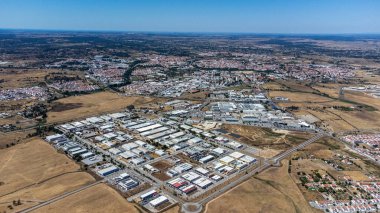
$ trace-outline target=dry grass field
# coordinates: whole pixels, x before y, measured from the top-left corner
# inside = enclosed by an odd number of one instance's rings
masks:
[[[363,70],[359,70],[355,73],[356,75],[355,77],[360,80],[366,82],[376,83],[380,83],[380,76],[378,75],[373,75],[373,74]]]
[[[277,168],[272,168],[254,177],[218,198],[208,203],[206,213],[227,212],[243,212],[247,213],[264,212],[282,212],[286,213],[291,212],[319,212],[314,209],[312,209],[302,195],[298,188],[289,175],[287,171],[288,166],[286,161],[283,161],[284,166]]]
[[[280,96],[289,98],[289,102],[282,102],[278,104],[281,108],[294,107],[298,107],[298,110],[292,110],[300,118],[312,115],[321,121],[315,123],[328,130],[339,132],[343,132],[355,130],[378,130],[380,122],[380,100],[360,92],[345,91],[344,100],[338,100],[340,88],[347,86],[356,86],[339,83],[320,83],[310,86],[301,82],[293,81],[278,81],[265,84],[263,87],[269,90],[269,96],[272,97]],[[357,71],[357,81],[365,82],[369,84],[380,82],[380,77],[363,71]],[[324,93],[332,98],[322,95],[317,93]],[[361,109],[359,105],[365,106]],[[337,109],[332,109],[334,107]]]
[[[52,103],[52,107],[48,114],[47,122],[52,123],[68,121],[76,119],[83,118],[108,112],[112,112],[124,109],[129,105],[141,105],[151,103],[157,101],[157,99],[148,97],[128,97],[119,95],[115,93],[109,92],[99,92],[99,93],[77,96],[73,96],[61,99],[56,101]]]
[[[263,89],[268,90],[284,90],[288,89],[284,86],[276,82],[267,82],[269,83],[265,83],[263,86]]]
[[[344,97],[346,100],[353,101],[366,104],[367,105],[374,107],[375,109],[380,110],[380,100],[379,98],[375,98],[371,96],[365,94],[361,92],[357,92],[347,91],[344,93]]]
[[[66,212],[75,213],[82,213],[86,212],[90,213],[100,212],[98,213],[109,212],[119,213],[126,212],[131,213],[135,212],[139,212],[137,208],[135,208],[133,204],[130,203],[117,192],[115,190],[104,184],[98,184],[98,185],[91,187],[73,195],[71,195],[63,199],[56,202],[43,207],[33,212],[44,213],[52,212],[59,213],[68,213]]]
[[[311,87],[314,88],[316,90],[320,91],[322,93],[329,95],[330,97],[337,98],[339,97],[340,88],[349,86],[351,86],[346,84],[330,83],[319,83],[316,85]]]
[[[47,180],[42,183],[31,186],[17,191],[8,195],[0,197],[0,210],[10,210],[7,206],[20,199],[22,205],[17,206],[13,206],[13,210],[21,210],[26,208],[31,207],[37,204],[41,201],[47,200],[53,197],[63,194],[63,193],[77,189],[94,181],[94,178],[89,174],[85,172],[76,172],[74,173],[69,173],[58,176]]]
[[[17,70],[14,70],[10,71],[6,71],[8,72],[2,71],[0,73],[0,79],[4,79],[4,82],[0,84],[0,88],[3,89],[7,89],[25,87],[35,86],[45,81],[44,80],[45,76],[52,72],[55,72],[55,70],[27,70],[23,71]]]
[[[335,106],[342,107],[350,107],[354,106],[354,104],[346,103],[347,102],[336,101],[318,102],[305,102],[299,101],[301,102],[284,102],[278,103],[279,106],[284,108],[294,106],[299,107],[300,110],[305,109],[317,109],[330,108]]]
[[[16,132],[12,132],[6,133],[0,132],[0,139],[1,137],[0,144],[0,149],[4,148],[8,145],[20,143],[24,141],[29,136],[27,135],[36,131],[34,130],[27,130],[25,131]]]
[[[289,131],[274,131],[270,129],[266,128],[262,128],[253,126],[240,125],[228,124],[224,124],[220,127],[226,130],[230,133],[234,133],[240,136],[240,138],[233,137],[229,137],[233,139],[241,142],[247,144],[263,148],[281,149],[293,146],[302,142],[306,140],[312,136],[308,133]]]
[[[38,201],[47,199],[64,192],[72,190],[95,181],[95,179],[87,173],[79,171],[79,166],[64,155],[58,153],[48,144],[40,139],[36,138],[24,143],[5,149],[0,150],[0,211],[8,209],[9,202],[20,199],[24,204],[16,208],[26,208],[34,203],[26,201]]]
[[[334,100],[327,97],[324,97],[316,94],[299,92],[287,91],[271,91],[268,93],[271,98],[279,96],[281,97],[285,97],[289,99],[289,101],[294,102],[313,103],[317,103],[333,101]]]
[[[380,121],[380,111],[374,111],[358,110],[346,111],[337,109],[327,108],[324,109],[320,107],[319,108],[315,108],[311,109],[303,109],[292,112],[297,116],[300,117],[311,115],[319,119],[321,121],[319,123],[321,127],[332,131],[339,132],[358,130],[370,130],[379,129]]]
[[[201,92],[191,93],[185,93],[180,96],[179,99],[198,100],[203,100],[208,97],[208,92],[200,91]]]

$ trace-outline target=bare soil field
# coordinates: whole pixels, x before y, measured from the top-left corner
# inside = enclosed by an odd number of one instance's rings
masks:
[[[333,101],[334,100],[327,97],[325,97],[315,94],[302,92],[284,91],[271,91],[268,93],[271,98],[279,96],[281,97],[285,97],[289,99],[289,101],[294,102],[313,103],[317,103]]]
[[[260,147],[269,147],[275,149],[281,149],[293,146],[302,142],[306,140],[312,136],[308,133],[289,131],[280,132],[276,132],[272,130],[267,128],[263,128],[252,126],[240,125],[228,124],[224,124],[220,127],[226,130],[230,133],[233,133],[242,136],[238,138],[230,136],[233,139],[241,142],[247,144]]]
[[[49,205],[43,207],[33,212],[45,213],[52,212],[60,213],[73,212],[92,212],[90,213],[97,212],[101,213],[106,212],[126,212],[130,213],[135,212],[139,212],[137,208],[126,200],[120,194],[110,187],[104,184],[99,184],[92,187],[58,201]]]
[[[172,166],[168,161],[165,160],[159,161],[152,164],[152,166],[158,169],[160,171],[152,175],[159,179],[163,181],[169,180],[170,178],[171,177],[167,175],[166,172]]]
[[[132,97],[122,96],[115,93],[109,92],[100,92],[91,94],[78,96],[73,96],[61,99],[53,102],[52,105],[53,106],[52,111],[48,112],[47,122],[52,123],[68,121],[80,118],[83,118],[108,112],[112,112],[124,109],[129,105],[141,105],[151,103],[157,101],[157,99],[148,97]]]
[[[22,201],[36,201],[47,199],[64,192],[69,191],[95,181],[93,177],[87,173],[79,171],[79,166],[64,155],[58,153],[48,144],[41,139],[35,138],[30,141],[13,146],[9,148],[0,150],[0,210],[4,210],[8,209],[9,202],[20,199]],[[34,203],[24,202],[24,204],[15,208],[24,208]]]
[[[288,166],[286,161],[283,161],[283,166],[278,168],[272,168],[254,177],[218,198],[210,202],[207,206],[206,212],[210,213],[223,212],[244,212],[248,213],[261,212],[286,212],[319,212],[316,210],[311,208],[300,192],[298,188],[289,175],[287,171]]]

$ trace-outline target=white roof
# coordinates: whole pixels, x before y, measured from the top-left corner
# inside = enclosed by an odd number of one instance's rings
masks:
[[[115,113],[108,115],[114,119],[116,119],[121,118],[126,116],[126,114],[124,113]]]
[[[214,159],[214,156],[210,155],[204,157],[198,160],[200,161],[198,162],[207,161]]]
[[[137,155],[129,151],[125,151],[125,152],[118,154],[122,157],[128,159],[136,156]]]
[[[233,158],[229,156],[226,156],[222,158],[221,157],[220,161],[227,164],[232,163],[230,162],[234,161],[234,158]]]
[[[96,123],[103,122],[103,119],[96,117],[92,117],[88,118],[85,120],[91,123]]]
[[[152,206],[156,206],[164,202],[168,201],[168,198],[162,195],[159,196],[159,197],[149,202]]]
[[[202,188],[208,186],[212,184],[212,183],[209,179],[203,178],[201,178],[193,182],[195,183],[195,184]]]
[[[111,139],[116,137],[118,136],[114,133],[110,132],[111,133],[104,134],[103,136],[109,139]]]
[[[192,181],[200,177],[201,176],[193,172],[190,172],[184,175],[182,175],[183,178],[189,181]]]
[[[201,167],[199,167],[194,170],[204,175],[209,173],[209,170],[207,170]]]
[[[223,154],[225,151],[225,149],[219,147],[212,150],[212,151],[218,154]]]
[[[141,195],[140,198],[143,199],[156,193],[158,193],[154,190],[150,190],[152,191],[149,191]]]
[[[136,145],[142,146],[146,145],[146,142],[140,141],[142,140],[139,140],[132,142],[136,144],[138,144]]]
[[[218,175],[215,175],[211,177],[213,180],[220,180],[222,177]]]
[[[244,157],[240,158],[240,160],[246,162],[247,163],[251,163],[256,161],[256,158],[246,155]]]
[[[163,126],[160,124],[154,124],[152,125],[151,125],[137,129],[135,130],[138,132],[143,132],[154,129],[161,127]]]
[[[230,145],[234,147],[238,148],[242,147],[242,144],[239,143],[234,141],[232,141],[227,144]]]
[[[129,143],[122,145],[122,148],[126,150],[131,150],[135,148],[140,147],[138,145],[132,142],[130,143]]]
[[[135,158],[130,161],[130,162],[136,165],[138,165],[146,161],[142,158]]]
[[[230,156],[236,159],[238,159],[244,156],[245,155],[239,152],[234,152],[230,154]]]
[[[117,155],[118,154],[122,152],[117,148],[110,148],[108,151],[113,154]]]

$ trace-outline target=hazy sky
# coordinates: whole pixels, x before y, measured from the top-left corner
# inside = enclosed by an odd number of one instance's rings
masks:
[[[193,32],[242,32],[265,33],[380,33],[380,0],[250,0],[0,0],[0,28],[33,29],[95,30],[150,31]]]

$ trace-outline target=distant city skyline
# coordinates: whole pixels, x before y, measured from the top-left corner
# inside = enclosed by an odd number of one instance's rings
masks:
[[[54,30],[93,31],[129,31],[152,32],[194,32],[217,33],[269,33],[292,34],[376,34],[380,33],[380,1],[370,0],[277,0],[258,1],[254,0],[238,0],[234,1],[220,0],[117,0],[110,1],[99,0],[1,0],[0,4],[0,29],[31,29]]]

